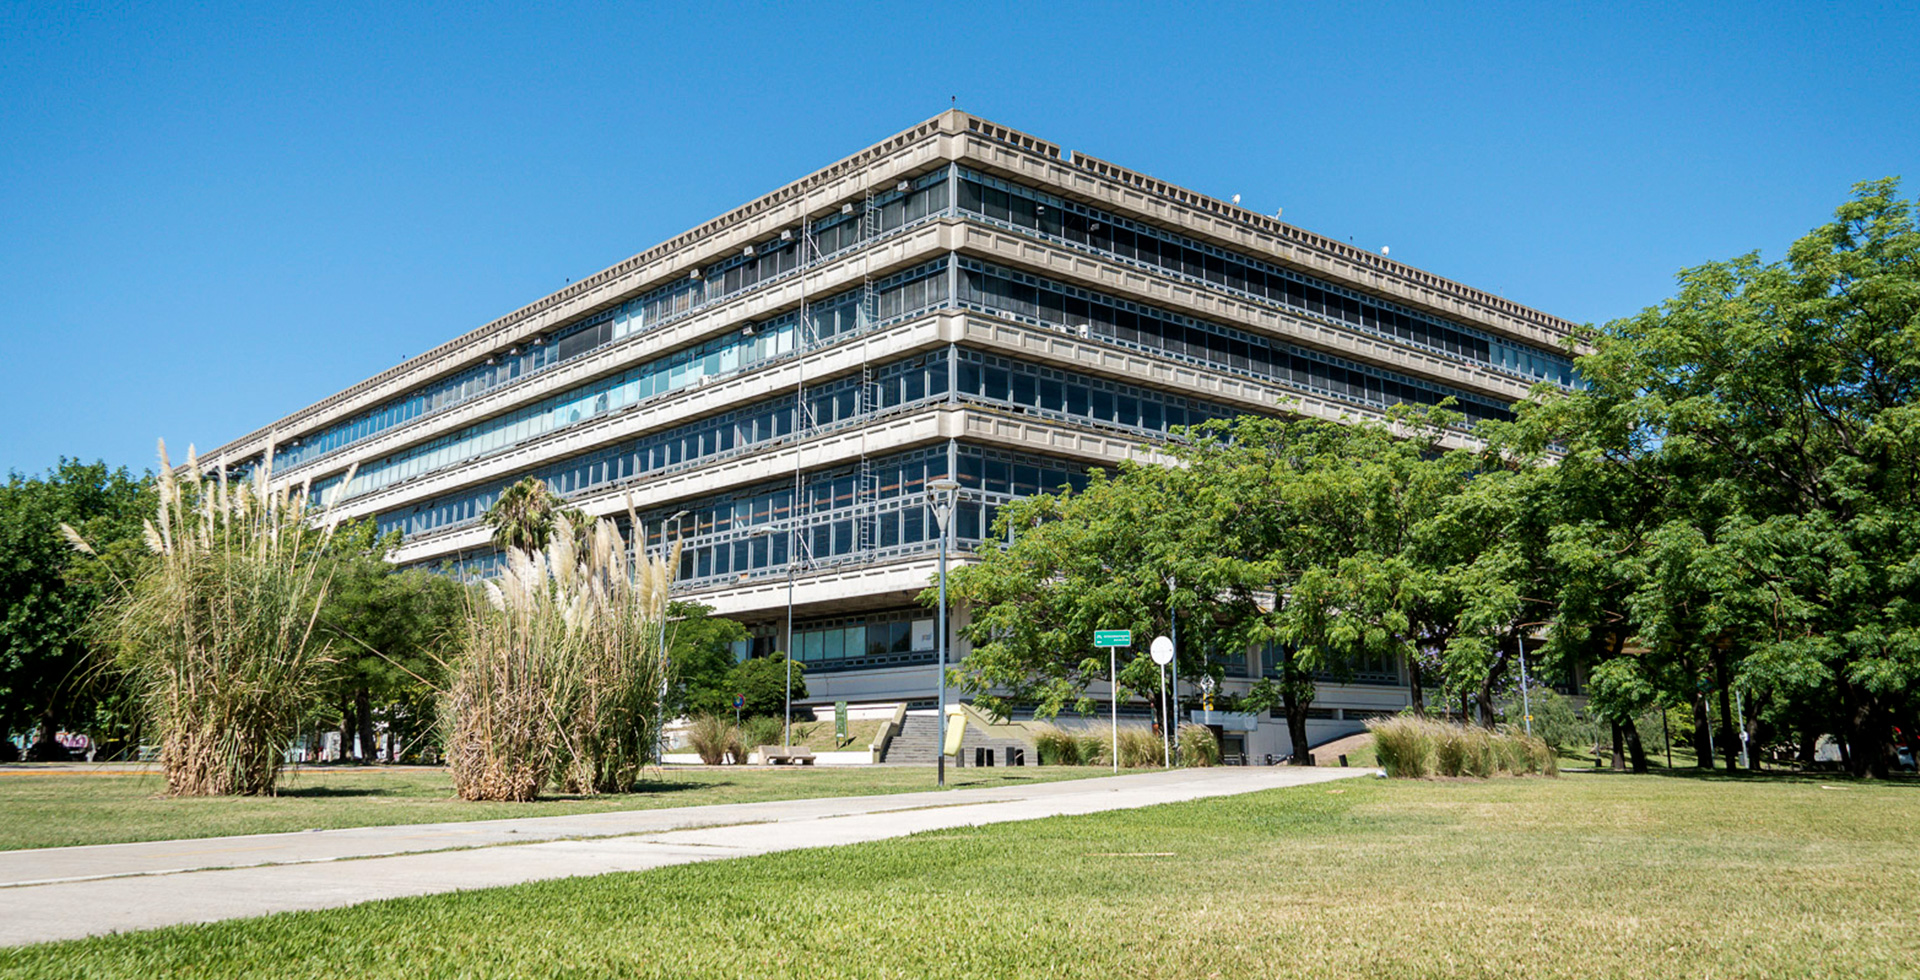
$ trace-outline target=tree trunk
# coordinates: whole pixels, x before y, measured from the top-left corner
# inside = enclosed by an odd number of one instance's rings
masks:
[[[1711,723],[1707,708],[1706,695],[1697,691],[1693,698],[1693,709],[1695,729],[1694,738],[1697,767],[1708,770],[1715,769],[1711,740]]]
[[[1290,764],[1310,766],[1314,764],[1307,733],[1308,710],[1312,699],[1302,699],[1295,693],[1297,689],[1292,683],[1283,682],[1282,697],[1291,749]]]
[[[1619,727],[1624,731],[1626,745],[1632,770],[1635,774],[1644,774],[1648,772],[1648,765],[1645,751],[1637,725],[1632,718],[1627,718]]]
[[[1612,722],[1611,727],[1611,735],[1612,749],[1610,761],[1610,769],[1616,772],[1623,771],[1625,767],[1625,752],[1623,727],[1617,722]]]
[[[378,749],[375,739],[369,689],[363,686],[355,691],[354,705],[357,731],[359,738],[359,759],[364,764],[378,762]]]
[[[353,756],[354,742],[354,717],[351,697],[342,697],[340,704],[340,721],[339,732],[340,738],[339,753],[336,761],[343,762],[350,760]]]
[[[1511,637],[1501,642],[1498,655],[1479,685],[1476,697],[1482,727],[1489,729],[1494,728],[1493,689],[1499,679],[1503,675],[1512,653],[1509,644],[1516,644],[1523,641],[1517,637]]]
[[[1417,651],[1408,656],[1409,697],[1411,707],[1416,715],[1425,716],[1424,691]]]
[[[1810,729],[1803,728],[1800,734],[1798,749],[1800,766],[1805,769],[1812,769],[1816,761],[1817,743],[1818,734]]]
[[[1843,701],[1847,706],[1847,740],[1850,750],[1849,769],[1857,777],[1886,778],[1890,774],[1887,757],[1891,736],[1890,727],[1880,713],[1875,698],[1842,680],[1841,687]]]

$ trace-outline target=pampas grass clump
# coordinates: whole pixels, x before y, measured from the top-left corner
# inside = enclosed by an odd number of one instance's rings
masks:
[[[1212,730],[1203,725],[1189,722],[1180,726],[1180,749],[1182,765],[1193,767],[1209,767],[1220,763],[1221,755],[1219,743]]]
[[[126,677],[158,742],[170,796],[257,795],[273,792],[284,753],[304,715],[317,703],[329,658],[314,629],[331,582],[321,551],[335,528],[331,519],[309,522],[310,485],[271,489],[272,446],[246,486],[230,486],[223,465],[215,481],[201,477],[199,458],[190,447],[184,474],[176,474],[161,441],[157,515],[144,526],[145,542],[156,558],[112,600],[98,628],[115,653],[114,666]],[[70,526],[61,529],[74,548],[90,554],[95,550]],[[350,468],[342,487],[354,478]]]
[[[1435,767],[1435,739],[1428,720],[1410,716],[1371,719],[1366,725],[1374,738],[1377,759],[1388,776],[1402,778],[1423,778],[1431,774]]]
[[[631,788],[643,767],[653,760],[660,726],[659,694],[667,675],[668,661],[660,639],[673,560],[631,559],[628,544],[609,521],[598,521],[589,534],[578,534],[563,512],[544,548],[536,551],[509,550],[506,573],[483,584],[484,600],[471,600],[462,645],[443,706],[448,762],[457,793],[466,800],[531,800],[549,783],[569,793],[623,792]]]
[[[1496,731],[1407,715],[1371,720],[1366,725],[1374,737],[1377,756],[1388,776],[1398,778],[1424,778],[1430,775],[1485,778],[1498,773],[1558,775],[1558,766],[1553,752],[1542,739],[1511,729]]]
[[[741,744],[740,730],[729,720],[715,714],[701,714],[692,718],[688,734],[689,743],[705,765],[722,765],[730,760],[736,763],[745,763],[746,753]]]
[[[1119,729],[1120,766],[1130,768],[1164,766],[1166,759],[1166,749],[1161,738],[1149,728],[1132,727]]]
[[[1033,739],[1039,763],[1043,765],[1055,765],[1074,766],[1082,764],[1079,740],[1072,734],[1054,725],[1047,725],[1038,729]]]

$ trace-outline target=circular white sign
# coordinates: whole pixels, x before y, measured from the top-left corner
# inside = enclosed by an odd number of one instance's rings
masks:
[[[1151,643],[1150,650],[1152,659],[1156,664],[1164,666],[1172,662],[1174,658],[1174,647],[1172,641],[1167,636],[1158,636]]]

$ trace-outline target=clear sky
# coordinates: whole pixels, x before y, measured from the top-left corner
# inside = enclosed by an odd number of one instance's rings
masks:
[[[1144,6],[1023,3],[580,5],[350,3],[0,4],[0,470],[42,471],[63,454],[148,467],[156,437],[212,448],[957,104],[983,117],[1263,212],[1284,206],[1285,220],[1577,321],[1606,321],[1663,299],[1680,267],[1761,248],[1769,257],[1828,215],[1858,180],[1899,174],[1920,194],[1920,3],[1898,4],[1359,3]]]

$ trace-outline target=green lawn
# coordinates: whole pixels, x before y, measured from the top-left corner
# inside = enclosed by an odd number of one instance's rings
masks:
[[[246,976],[303,977],[1216,977],[1913,977],[1920,955],[1920,787],[1780,779],[1714,780],[1668,776],[1569,775],[1560,779],[1421,782],[1361,780],[1139,810],[940,832],[873,844],[406,900],[0,952],[0,973],[50,977]]]
[[[166,798],[159,773],[134,774],[38,771],[20,767],[0,770],[0,850],[334,828],[571,814],[588,812],[935,790],[932,767],[672,768],[641,784],[639,793],[587,797],[559,796],[528,803],[472,803],[454,798],[450,779],[442,769],[308,769],[284,776],[278,796],[265,798]],[[948,769],[948,785],[953,788],[977,788],[1099,775],[1106,770],[1027,767],[1016,769]]]

